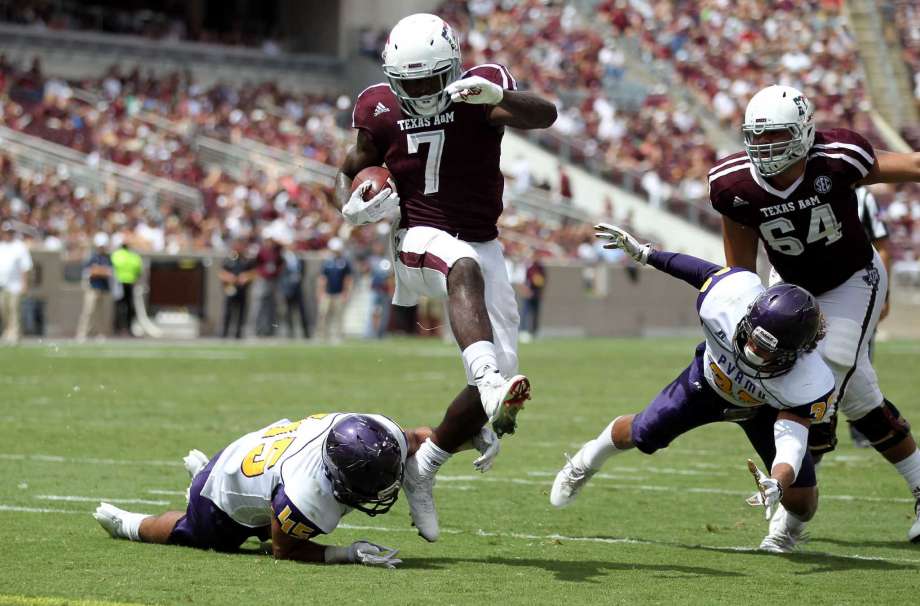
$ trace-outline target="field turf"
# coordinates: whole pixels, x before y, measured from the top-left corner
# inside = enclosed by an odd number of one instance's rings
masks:
[[[801,553],[779,557],[753,551],[767,530],[762,513],[743,503],[753,486],[744,461],[754,454],[738,427],[721,423],[689,434],[652,458],[633,452],[612,459],[570,509],[554,510],[548,503],[549,484],[565,458],[617,415],[638,410],[690,361],[693,341],[667,340],[550,340],[522,346],[522,367],[532,378],[535,394],[490,474],[475,474],[470,453],[460,453],[443,468],[436,492],[443,530],[440,542],[428,545],[410,529],[404,500],[387,515],[371,518],[355,511],[344,519],[345,527],[320,540],[344,545],[360,537],[401,548],[404,566],[394,571],[348,566],[308,566],[251,554],[229,555],[111,540],[89,515],[100,499],[111,500],[130,510],[152,512],[183,507],[187,478],[180,459],[193,446],[211,454],[239,436],[278,419],[339,410],[384,412],[405,425],[435,424],[464,379],[456,349],[436,341],[401,340],[333,346],[107,343],[82,346],[46,343],[0,350],[0,533],[0,604],[43,606],[57,604],[480,604],[916,604],[920,575],[920,546],[905,542],[914,507],[902,479],[874,451],[855,449],[841,426],[841,446],[820,468],[822,504]],[[920,343],[880,343],[877,360],[882,386],[907,417],[920,425]]]

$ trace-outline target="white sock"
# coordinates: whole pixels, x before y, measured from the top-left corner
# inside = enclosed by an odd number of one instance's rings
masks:
[[[806,522],[792,512],[786,510],[786,518],[785,520],[786,528],[790,534],[796,534],[801,532],[806,524]]]
[[[477,381],[488,371],[487,366],[497,372],[498,366],[494,343],[487,341],[479,341],[470,345],[462,351],[462,356],[467,369],[473,379]]]
[[[894,464],[895,467],[905,480],[914,497],[920,499],[920,448],[901,461]]]
[[[582,449],[582,461],[589,469],[598,470],[606,461],[610,457],[623,451],[617,449],[613,442],[612,435],[613,426],[620,417],[612,421],[605,428],[595,439],[588,442]]]
[[[419,448],[415,454],[419,470],[423,476],[432,476],[436,474],[442,464],[450,458],[452,454],[435,445],[429,437]]]
[[[135,541],[141,541],[139,534],[139,528],[142,521],[147,518],[152,516],[145,514],[135,513],[124,511],[119,515],[122,522],[121,528],[126,538]]]

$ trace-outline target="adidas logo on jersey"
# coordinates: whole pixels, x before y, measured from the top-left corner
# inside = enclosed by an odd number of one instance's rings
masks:
[[[732,207],[736,207],[745,206],[749,204],[748,201],[745,200],[737,196],[735,196],[732,205]]]
[[[389,108],[385,106],[382,102],[378,102],[375,108],[373,116],[376,117],[383,113],[390,112]]]

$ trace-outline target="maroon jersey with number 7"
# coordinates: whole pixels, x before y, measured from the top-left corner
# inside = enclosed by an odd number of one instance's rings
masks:
[[[874,253],[859,218],[855,184],[864,178],[874,165],[875,155],[872,145],[858,133],[845,129],[819,130],[807,157],[806,169],[802,177],[784,190],[776,189],[760,175],[743,151],[719,160],[709,172],[710,201],[717,211],[737,222],[754,229],[764,243],[770,261],[783,280],[801,286],[815,295],[819,295],[840,285],[856,272],[869,264]]]
[[[364,130],[383,154],[385,163],[395,180],[401,200],[401,227],[427,226],[437,228],[467,241],[480,242],[492,240],[498,236],[496,223],[503,209],[502,197],[504,180],[499,166],[503,128],[493,126],[488,121],[489,106],[453,102],[443,113],[429,117],[412,117],[403,113],[395,95],[387,84],[377,84],[366,89],[357,97],[353,113],[353,127]],[[516,90],[515,80],[503,65],[483,64],[466,71],[461,77],[480,76],[509,90]]]

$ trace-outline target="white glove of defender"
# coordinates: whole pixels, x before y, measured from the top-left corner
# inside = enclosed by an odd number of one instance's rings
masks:
[[[763,473],[750,458],[748,461],[748,467],[755,480],[758,492],[751,496],[746,501],[750,506],[755,507],[763,506],[765,509],[765,519],[770,520],[775,506],[780,503],[783,497],[783,491],[781,486],[777,480]]]
[[[651,244],[641,244],[636,238],[620,227],[605,223],[601,223],[594,226],[596,238],[605,241],[602,248],[609,249],[621,249],[637,262],[643,265],[647,263],[648,256],[652,249]]]
[[[474,468],[479,472],[484,473],[491,469],[495,459],[498,455],[501,447],[500,440],[497,435],[488,424],[482,427],[479,433],[472,440],[473,447],[482,455],[473,461]]]
[[[450,95],[453,102],[459,102],[475,104],[497,105],[503,100],[504,92],[502,87],[480,76],[473,76],[461,79],[448,85],[444,90]]]
[[[353,191],[347,203],[343,206],[342,211],[343,216],[350,224],[358,226],[378,221],[383,218],[392,210],[399,207],[400,199],[392,183],[383,189],[375,196],[366,202],[363,198],[364,194],[373,186],[373,182],[369,180],[363,183]]]
[[[390,548],[363,540],[359,540],[351,544],[348,548],[348,562],[363,564],[369,566],[377,566],[392,569],[403,561],[396,557],[399,551],[398,549]]]

